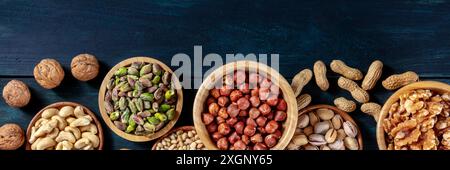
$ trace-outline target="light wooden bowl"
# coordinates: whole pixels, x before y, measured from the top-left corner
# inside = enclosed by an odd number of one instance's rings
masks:
[[[283,132],[282,136],[276,145],[270,149],[275,150],[283,150],[289,143],[294,134],[298,119],[296,97],[295,99],[294,93],[288,82],[275,70],[268,66],[264,64],[252,61],[237,61],[225,65],[217,69],[213,72],[204,80],[199,89],[196,95],[193,107],[193,117],[195,128],[201,140],[205,145],[206,148],[210,150],[218,150],[217,146],[212,141],[204,123],[203,123],[201,114],[203,113],[204,109],[204,105],[207,98],[209,94],[209,90],[213,88],[214,84],[219,80],[225,75],[233,72],[236,70],[257,71],[260,74],[266,74],[266,77],[270,78],[273,83],[280,87],[283,97],[287,104],[287,118],[283,125]]]
[[[359,145],[359,150],[363,150],[363,143],[361,131],[359,127],[349,114],[346,112],[341,110],[334,106],[322,104],[318,104],[320,105],[315,105],[309,106],[301,110],[300,110],[298,115],[306,114],[312,111],[323,108],[329,109],[338,114],[345,120],[343,121],[349,121],[355,125],[358,131],[357,138]]]
[[[399,96],[408,92],[412,90],[421,89],[428,89],[439,93],[450,92],[450,85],[445,83],[434,81],[422,81],[414,83],[413,83],[403,87],[398,90],[388,98],[388,99],[383,106],[379,115],[379,119],[378,120],[376,134],[378,146],[380,150],[386,150],[387,148],[385,137],[385,134],[383,126],[383,119],[387,117],[390,108],[392,104],[393,104],[399,100]]]
[[[157,144],[161,142],[163,139],[180,130],[185,131],[190,131],[195,129],[195,127],[193,126],[180,126],[182,127],[175,128],[170,131],[157,140],[154,144],[152,148],[152,150],[156,150]]]
[[[73,106],[71,107],[81,106],[84,110],[85,113],[91,116],[94,122],[97,127],[98,131],[98,136],[100,140],[100,144],[98,148],[98,150],[102,150],[103,149],[104,139],[103,131],[102,127],[100,123],[93,112],[86,107],[80,104],[72,102],[58,102],[47,106],[38,112],[33,118],[29,124],[27,129],[26,138],[27,138],[26,145],[26,150],[31,150],[31,144],[28,142],[30,138],[31,134],[32,128],[36,122],[36,121],[40,119],[41,117],[42,112],[50,108],[55,108],[59,110],[60,109],[65,106]]]
[[[172,78],[174,81],[174,85],[177,92],[177,96],[176,113],[174,119],[169,122],[161,129],[155,133],[143,136],[136,135],[127,133],[118,129],[110,119],[103,104],[106,92],[106,87],[109,81],[114,74],[116,70],[122,67],[129,66],[134,62],[154,63],[160,65],[162,69],[171,73],[174,73],[169,67],[160,61],[149,57],[135,57],[124,60],[116,65],[108,72],[103,81],[99,91],[99,96],[98,100],[99,108],[102,117],[105,122],[110,129],[115,133],[121,137],[130,141],[137,142],[145,142],[153,140],[158,138],[167,133],[175,124],[179,118],[182,110],[183,102],[183,94],[182,90],[181,85],[177,77],[178,76],[173,75]]]

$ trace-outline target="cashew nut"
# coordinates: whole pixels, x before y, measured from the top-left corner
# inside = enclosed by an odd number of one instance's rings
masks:
[[[66,117],[66,122],[69,124],[76,120],[76,118],[72,117],[68,117],[67,119]]]
[[[90,144],[89,144],[86,146],[81,149],[83,150],[93,150],[94,148],[91,142]]]
[[[50,148],[56,145],[56,143],[52,138],[46,137],[44,138],[42,138],[36,145],[36,150],[45,150]]]
[[[37,139],[34,135],[37,130],[37,127],[33,126],[31,129],[31,133],[29,141],[32,145],[36,140]]]
[[[61,117],[62,116],[56,115],[50,118],[53,120],[57,120],[58,122],[58,129],[61,130],[65,130],[63,129],[67,126],[67,122]]]
[[[89,140],[92,144],[94,148],[98,148],[99,144],[100,144],[99,139],[99,137],[89,132],[83,132],[82,134],[82,138],[86,138],[89,139]]]
[[[82,107],[81,106],[77,106],[74,111],[74,114],[76,118],[78,118],[82,117],[86,115]]]
[[[71,106],[65,106],[63,107],[62,107],[58,114],[60,116],[64,118],[65,118],[74,114],[74,108]]]
[[[70,126],[74,127],[85,126],[90,124],[90,122],[87,118],[83,117],[77,119],[71,123],[70,122]]]
[[[98,129],[97,129],[96,125],[92,124],[88,124],[90,125],[80,127],[80,131],[83,132],[91,132],[92,134],[96,134],[98,133]]]
[[[69,132],[71,132],[73,135],[77,140],[81,138],[81,133],[79,129],[78,128],[70,127],[72,126],[68,126],[66,127],[65,127],[64,131]]]
[[[48,123],[49,120],[44,118],[41,118],[37,120],[35,124],[35,127],[40,127],[45,124]]]
[[[57,123],[57,121],[56,120],[52,120],[47,123],[43,125],[30,137],[30,141],[28,142],[33,143],[34,143],[36,139],[37,138],[45,135],[53,131],[53,128],[55,128]]]
[[[56,140],[57,142],[68,141],[72,143],[75,143],[76,141],[75,137],[72,133],[64,131],[61,131],[57,137],[56,136]]]
[[[41,115],[41,117],[45,119],[49,119],[53,116],[58,114],[59,110],[54,108],[51,108],[44,110]]]
[[[72,150],[73,146],[74,148],[73,144],[67,141],[63,141],[59,143],[58,143],[55,149],[56,150]]]
[[[81,149],[88,145],[89,143],[90,145],[90,143],[89,139],[85,138],[81,138],[81,139],[76,142],[75,141],[74,147],[77,149]]]
[[[57,126],[58,122],[57,120],[51,120],[47,123],[50,127],[55,128]]]
[[[53,128],[53,130],[46,136],[53,139],[54,139],[58,136],[59,132],[59,129],[57,128]]]
[[[91,122],[93,121],[93,118],[89,115],[84,115],[83,117],[87,119]]]
[[[36,148],[37,144],[44,138],[39,138],[35,139],[34,143],[29,142],[32,144],[31,147],[32,150],[36,150]]]

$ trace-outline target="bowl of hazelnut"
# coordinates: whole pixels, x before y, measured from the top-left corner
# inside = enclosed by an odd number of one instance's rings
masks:
[[[207,76],[200,87],[195,98],[193,110],[193,115],[194,123],[197,133],[207,149],[214,150],[283,150],[289,143],[294,133],[298,118],[296,109],[297,105],[293,91],[287,81],[275,70],[264,64],[252,61],[237,61],[225,65],[217,69]]]
[[[403,87],[390,96],[382,108],[379,116],[379,120],[377,124],[377,142],[380,150],[450,150],[450,85],[441,82],[433,81],[420,81]]]

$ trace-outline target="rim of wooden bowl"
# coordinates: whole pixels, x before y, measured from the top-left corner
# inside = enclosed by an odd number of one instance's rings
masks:
[[[377,143],[380,150],[385,150],[387,149],[385,137],[385,134],[383,126],[382,121],[388,114],[389,108],[390,110],[391,105],[399,100],[399,96],[408,92],[412,90],[421,89],[428,89],[439,93],[446,92],[450,92],[450,85],[448,84],[437,81],[420,81],[405,86],[396,91],[396,92],[389,97],[383,106],[379,115],[378,121],[376,129],[376,133]]]
[[[195,127],[193,126],[182,126],[180,127],[174,128],[164,135],[162,136],[157,140],[156,141],[153,145],[152,148],[152,150],[156,150],[157,144],[161,142],[163,139],[176,132],[179,130],[188,131],[195,130]]]
[[[27,128],[26,137],[27,138],[26,145],[26,150],[31,150],[31,145],[29,141],[31,134],[32,128],[36,122],[38,120],[41,118],[41,114],[47,109],[52,108],[57,108],[59,111],[62,107],[67,106],[71,106],[75,108],[76,106],[80,106],[84,109],[85,113],[91,116],[97,127],[98,131],[98,135],[100,140],[100,144],[98,148],[98,150],[103,150],[104,140],[103,130],[100,122],[97,118],[95,114],[88,108],[85,106],[78,103],[72,102],[56,102],[45,107],[38,112],[33,118],[30,122]]]
[[[145,142],[150,141],[156,139],[160,137],[172,129],[180,117],[183,105],[183,94],[180,82],[179,82],[178,78],[168,66],[162,62],[156,59],[149,57],[141,56],[133,57],[122,61],[117,64],[113,67],[109,71],[102,82],[99,92],[99,96],[98,101],[99,108],[102,118],[106,124],[114,133],[123,138],[130,141],[137,142]],[[176,114],[173,120],[169,121],[164,127],[155,133],[141,136],[127,133],[118,129],[110,119],[108,115],[104,106],[104,99],[106,92],[106,87],[111,77],[114,75],[115,71],[122,67],[131,65],[133,62],[156,63],[166,71],[173,74],[172,76],[177,94]]]
[[[197,133],[207,149],[212,150],[218,150],[217,146],[213,143],[207,130],[202,120],[201,115],[204,109],[204,104],[209,94],[209,89],[211,89],[214,85],[222,76],[232,72],[236,70],[240,70],[244,69],[251,72],[257,71],[260,74],[265,74],[270,78],[272,82],[279,86],[283,94],[283,98],[287,104],[287,118],[283,125],[283,135],[275,146],[270,149],[273,150],[282,150],[287,147],[294,134],[297,123],[298,118],[297,107],[296,99],[293,91],[286,79],[277,71],[270,67],[262,63],[246,60],[242,60],[229,63],[220,67],[215,70],[209,75],[203,81],[197,93],[194,101],[193,114],[194,125]]]
[[[356,122],[353,119],[348,113],[334,106],[323,104],[317,104],[319,105],[315,105],[309,106],[299,111],[299,116],[303,114],[305,114],[318,109],[324,108],[329,109],[334,111],[332,112],[338,113],[345,121],[349,121],[355,125],[358,131],[357,139],[360,147],[359,148],[358,150],[363,150],[363,143],[362,134],[360,129]]]

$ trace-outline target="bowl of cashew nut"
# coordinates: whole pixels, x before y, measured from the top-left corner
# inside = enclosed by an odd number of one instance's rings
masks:
[[[87,108],[77,103],[69,102],[59,102],[47,106],[37,113],[31,121],[27,129],[27,135],[26,149],[29,150],[103,150],[103,131],[100,123],[93,112]]]

